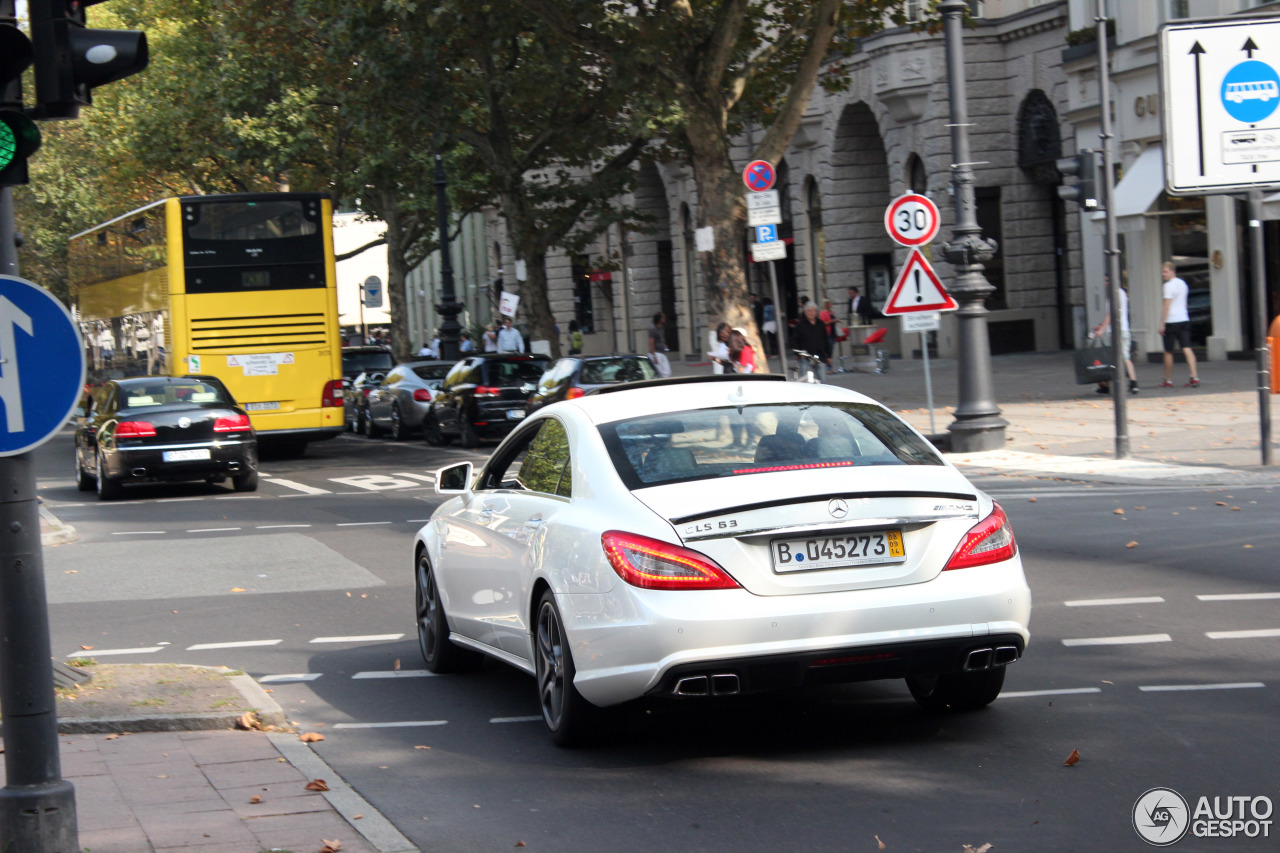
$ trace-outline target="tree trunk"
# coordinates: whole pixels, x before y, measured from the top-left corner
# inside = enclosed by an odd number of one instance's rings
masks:
[[[408,322],[406,291],[405,285],[408,271],[405,236],[395,193],[383,191],[381,195],[380,204],[386,226],[386,237],[388,277],[385,290],[388,296],[393,359],[397,362],[407,361],[412,353]]]
[[[522,198],[515,192],[503,195],[503,208],[507,218],[510,236],[517,259],[525,262],[526,280],[520,283],[520,302],[519,313],[528,319],[528,340],[547,340],[550,344],[552,359],[561,356],[559,337],[555,332],[555,320],[550,308],[546,268],[547,248],[537,238],[529,218],[526,214]]]

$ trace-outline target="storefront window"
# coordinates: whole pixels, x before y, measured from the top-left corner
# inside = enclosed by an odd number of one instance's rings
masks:
[[[1193,346],[1204,346],[1208,336],[1213,334],[1210,287],[1208,237],[1204,197],[1172,197],[1164,195],[1160,205],[1163,220],[1167,223],[1166,234],[1168,245],[1166,256],[1176,263],[1178,276],[1186,282],[1189,288],[1188,311],[1191,323],[1191,335]]]

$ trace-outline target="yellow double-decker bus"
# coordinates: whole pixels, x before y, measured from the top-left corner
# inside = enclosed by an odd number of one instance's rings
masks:
[[[171,197],[131,212],[71,237],[69,249],[70,292],[86,344],[90,382],[135,375],[213,375],[222,381],[249,415],[261,440],[300,449],[306,442],[334,437],[344,431],[341,362],[330,199],[302,192]]]

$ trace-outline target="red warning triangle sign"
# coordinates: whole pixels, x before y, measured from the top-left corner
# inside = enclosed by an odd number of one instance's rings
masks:
[[[913,247],[881,312],[884,316],[919,312],[952,311],[959,307],[919,249]]]

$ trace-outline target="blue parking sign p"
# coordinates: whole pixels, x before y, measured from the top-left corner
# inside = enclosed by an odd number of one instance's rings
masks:
[[[759,225],[755,226],[756,232],[756,243],[762,243],[775,242],[778,240],[777,229],[777,225],[773,224]]]
[[[45,289],[26,280],[10,276],[0,276],[0,456],[18,455],[39,446],[58,432],[78,404],[84,383],[85,367],[82,342],[77,325],[64,305]]]

